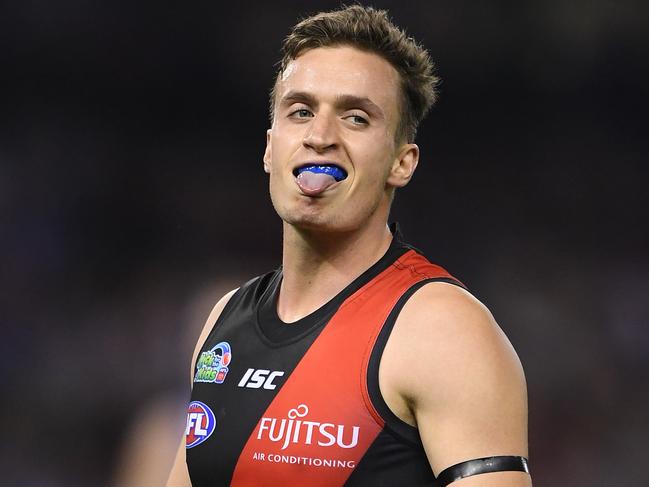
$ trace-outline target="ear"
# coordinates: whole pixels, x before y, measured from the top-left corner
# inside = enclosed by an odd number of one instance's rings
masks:
[[[417,166],[419,158],[419,147],[415,144],[404,144],[399,150],[397,156],[394,160],[387,182],[390,186],[397,187],[404,187],[411,179]]]
[[[268,129],[266,133],[266,146],[265,151],[263,157],[263,164],[264,172],[270,174],[271,170],[272,151],[271,146],[271,136],[272,130]]]

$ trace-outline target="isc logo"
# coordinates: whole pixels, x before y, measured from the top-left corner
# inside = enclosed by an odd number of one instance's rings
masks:
[[[264,369],[259,369],[249,368],[244,375],[238,384],[238,387],[254,388],[255,389],[263,388],[269,390],[273,390],[277,387],[273,382],[276,378],[284,375],[284,371],[272,371]]]

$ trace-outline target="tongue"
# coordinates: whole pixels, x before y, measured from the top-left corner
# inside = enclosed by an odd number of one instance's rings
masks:
[[[298,186],[299,186],[303,193],[309,196],[314,196],[324,191],[333,184],[336,183],[336,179],[331,175],[323,173],[316,173],[309,171],[303,171],[296,178]]]

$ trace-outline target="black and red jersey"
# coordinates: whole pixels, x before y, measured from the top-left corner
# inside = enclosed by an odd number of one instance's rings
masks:
[[[431,263],[415,249],[403,243],[395,236],[389,250],[380,260],[329,302],[308,316],[290,325],[283,323],[277,315],[277,299],[282,276],[281,269],[249,281],[231,297],[202,347],[196,363],[192,396],[188,411],[186,436],[187,462],[193,487],[216,486],[254,487],[275,486],[435,486],[435,480],[416,429],[398,419],[383,402],[378,383],[378,371],[380,358],[397,316],[408,298],[425,283],[441,280],[461,285],[442,268]]]

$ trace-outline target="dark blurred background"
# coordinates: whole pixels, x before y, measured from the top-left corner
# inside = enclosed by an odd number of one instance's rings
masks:
[[[0,282],[1,328],[0,475],[2,486],[156,485],[165,473],[183,427],[190,358],[196,337],[211,307],[224,292],[280,263],[281,225],[271,206],[261,160],[267,125],[267,99],[282,38],[300,16],[339,5],[328,1],[150,3],[23,0],[0,6]],[[519,353],[527,374],[530,403],[530,453],[535,486],[638,486],[646,483],[643,467],[648,448],[649,268],[648,185],[649,11],[645,1],[577,1],[480,2],[448,1],[374,1],[373,5],[389,9],[394,20],[429,49],[443,78],[440,101],[417,135],[423,158],[413,183],[397,196],[393,214],[409,240],[464,281],[491,309]]]

